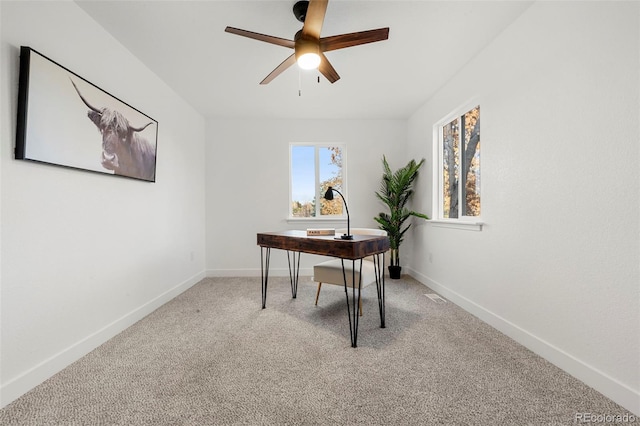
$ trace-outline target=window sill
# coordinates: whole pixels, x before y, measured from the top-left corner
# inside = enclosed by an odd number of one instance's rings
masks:
[[[456,229],[471,231],[482,231],[483,226],[485,222],[475,222],[456,220],[428,220],[427,223],[431,223],[435,227],[451,228]]]
[[[290,217],[286,219],[287,223],[308,224],[346,224],[347,221],[347,217],[325,218],[310,217],[308,218],[302,217],[300,218],[294,217]]]

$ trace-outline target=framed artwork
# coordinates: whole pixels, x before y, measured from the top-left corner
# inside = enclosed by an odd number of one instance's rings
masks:
[[[81,77],[29,47],[22,46],[20,50],[20,70],[17,127],[15,158],[48,164],[154,182],[156,177],[156,162],[158,123],[150,117],[99,88]]]

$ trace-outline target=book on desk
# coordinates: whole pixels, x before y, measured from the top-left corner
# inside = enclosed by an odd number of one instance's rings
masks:
[[[335,229],[333,228],[307,228],[306,233],[307,231],[307,236],[328,236],[335,235]]]

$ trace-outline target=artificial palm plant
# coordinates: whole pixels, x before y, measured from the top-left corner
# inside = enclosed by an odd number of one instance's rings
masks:
[[[381,182],[380,189],[375,195],[389,208],[389,213],[381,212],[375,219],[383,230],[387,231],[390,242],[390,264],[389,269],[391,278],[400,278],[400,262],[399,249],[406,231],[410,228],[411,224],[404,225],[407,219],[412,216],[428,219],[427,215],[408,209],[406,205],[413,195],[413,185],[418,175],[418,171],[425,160],[423,159],[418,163],[413,159],[405,166],[395,171],[391,170],[385,156],[383,156],[383,165],[384,171]]]

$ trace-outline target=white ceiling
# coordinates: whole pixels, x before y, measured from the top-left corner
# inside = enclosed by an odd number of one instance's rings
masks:
[[[293,17],[292,7],[296,0],[276,1],[189,1],[117,1],[75,0],[83,9],[205,117],[392,119],[406,118],[531,5],[532,1],[429,1],[364,1],[330,0],[321,36],[334,35],[390,26],[389,40],[325,53],[342,78],[332,85],[323,77],[317,82],[318,71],[300,71],[294,65],[266,86],[257,84],[292,53],[290,49],[226,33],[224,29],[227,25],[291,40],[302,24]]]

